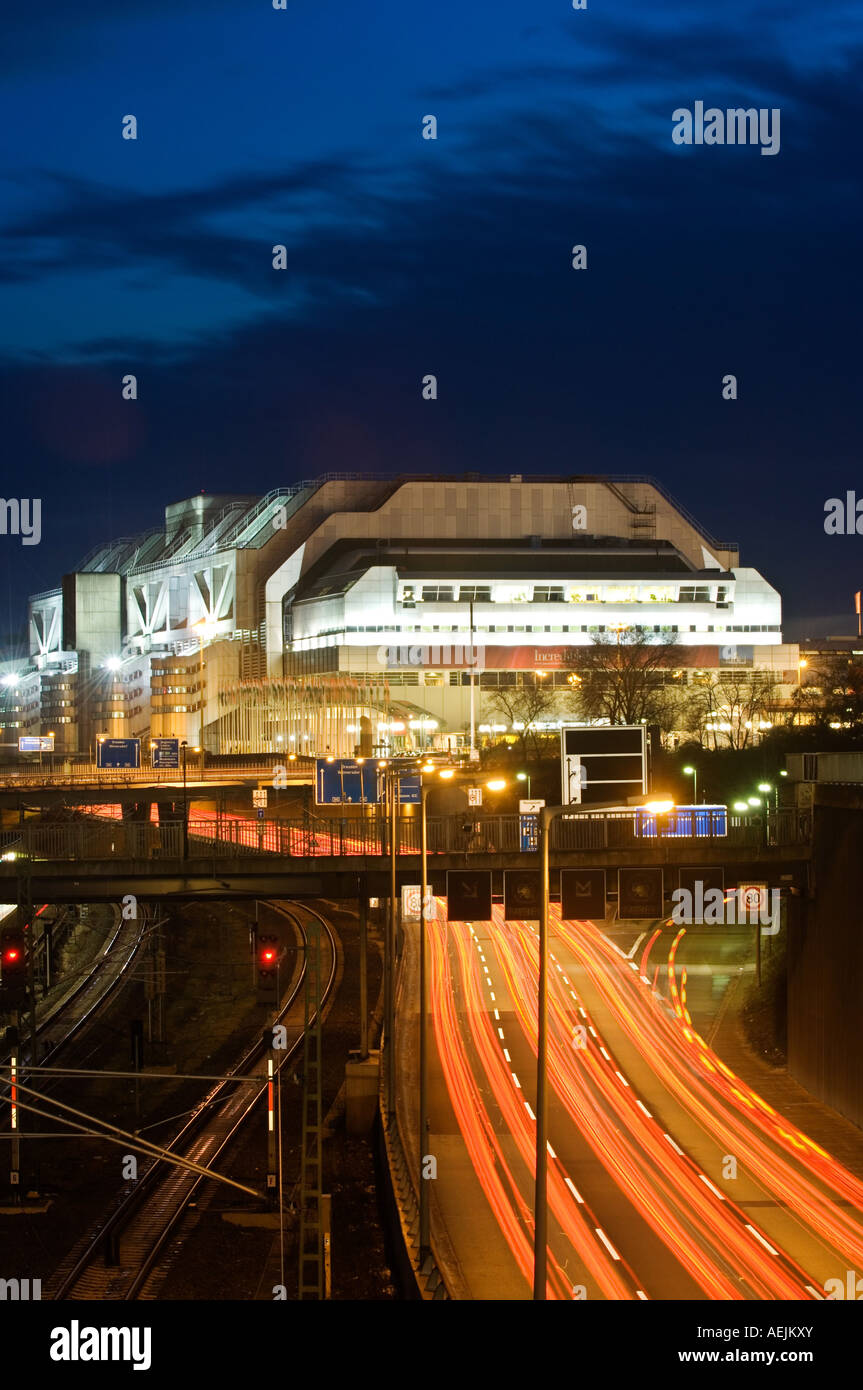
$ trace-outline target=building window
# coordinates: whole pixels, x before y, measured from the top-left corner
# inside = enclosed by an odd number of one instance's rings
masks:
[[[542,585],[535,585],[533,589],[532,601],[537,603],[542,602],[563,602],[564,595],[562,586]]]
[[[427,602],[449,602],[453,601],[453,587],[444,585],[427,585],[422,587],[422,601]]]
[[[461,585],[459,589],[459,602],[491,602],[491,587],[483,585]]]

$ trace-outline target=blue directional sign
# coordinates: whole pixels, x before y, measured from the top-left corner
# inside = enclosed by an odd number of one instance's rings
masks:
[[[397,782],[398,790],[398,801],[403,804],[419,804],[421,800],[421,777],[419,773],[400,775]],[[379,799],[384,799],[383,788]]]
[[[19,752],[52,752],[55,746],[53,734],[41,736],[19,736],[18,742]]]
[[[180,764],[180,756],[179,752],[180,742],[178,738],[156,738],[151,741],[151,760],[153,768],[178,768]]]
[[[536,851],[539,847],[539,816],[527,814],[519,816],[520,842],[520,851],[525,852]]]
[[[386,781],[383,771],[373,759],[359,763],[355,758],[340,759],[316,759],[316,804],[379,804],[386,799]],[[421,797],[421,778],[419,773],[407,772],[397,778],[399,803],[419,804]]]
[[[105,738],[97,742],[97,767],[104,769],[128,769],[140,767],[140,739],[134,738]]]
[[[316,804],[375,804],[378,800],[378,789],[377,766],[373,761],[360,763],[352,759],[316,760]]]

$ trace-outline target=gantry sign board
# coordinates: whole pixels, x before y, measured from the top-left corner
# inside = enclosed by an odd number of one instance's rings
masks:
[[[640,724],[631,726],[625,725],[591,726],[564,725],[561,730],[562,782],[562,804],[626,803],[627,798],[646,794],[647,788],[646,726]]]
[[[141,740],[136,738],[105,738],[97,741],[97,768],[131,769],[141,767],[140,753]]]
[[[316,759],[315,795],[316,804],[347,804],[370,805],[378,804],[386,800],[386,778],[373,759],[361,763],[352,758],[338,759]],[[403,804],[419,804],[421,779],[419,773],[407,771],[397,777],[397,800]]]

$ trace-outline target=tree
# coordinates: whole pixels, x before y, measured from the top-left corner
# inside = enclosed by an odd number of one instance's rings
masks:
[[[544,735],[536,727],[536,723],[545,723],[557,717],[558,694],[549,679],[543,680],[541,676],[534,676],[533,683],[506,685],[484,692],[484,704],[504,717],[517,738],[522,759],[528,761],[531,749],[535,755],[538,751],[538,739]]]
[[[755,742],[760,723],[766,721],[775,700],[777,681],[772,673],[755,670],[745,676],[725,676],[714,682],[706,683],[692,691],[689,709],[689,726],[708,747],[743,749]]]
[[[597,634],[579,661],[577,696],[580,712],[588,719],[606,718],[613,724],[659,723],[661,727],[673,726],[675,701],[669,699],[669,691],[673,689],[674,672],[681,667],[681,651],[675,634],[669,628],[657,632],[639,625],[610,632]]]

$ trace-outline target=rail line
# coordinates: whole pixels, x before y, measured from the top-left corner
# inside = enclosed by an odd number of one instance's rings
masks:
[[[155,1298],[155,1288],[170,1262],[169,1243],[183,1220],[190,1201],[206,1176],[172,1165],[168,1159],[156,1158],[132,1188],[127,1188],[93,1234],[74,1250],[45,1292],[48,1299],[126,1300]],[[247,1048],[224,1081],[217,1082],[167,1147],[171,1152],[209,1168],[226,1150],[266,1093],[267,1081],[261,1067],[267,1052],[262,1036]],[[337,975],[338,953],[336,937],[327,919],[306,904],[267,904],[292,920],[304,945],[309,943],[302,916],[315,918],[329,945],[329,969],[322,994],[321,1009],[330,997]],[[291,1016],[301,1003],[307,970],[306,955],[288,999],[282,1005],[274,1021],[297,1027]],[[282,1053],[278,1070],[288,1064],[302,1046],[304,1031],[301,1023],[296,1037]],[[261,1074],[260,1087],[237,1086],[228,1078]]]

